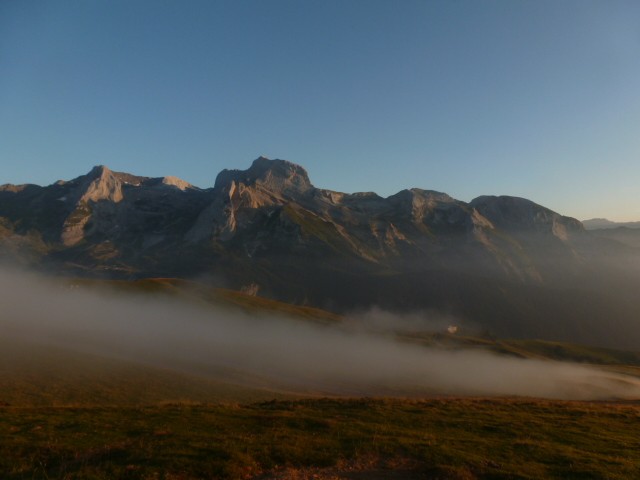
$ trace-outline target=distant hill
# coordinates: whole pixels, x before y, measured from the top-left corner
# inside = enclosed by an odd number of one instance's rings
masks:
[[[640,228],[640,221],[626,222],[616,222],[603,218],[592,218],[594,219],[584,220],[582,223],[586,230],[607,229],[611,229],[623,227],[630,228]]]
[[[374,306],[387,310],[442,312],[503,337],[529,337],[631,348],[640,347],[640,302],[635,291],[639,275],[626,267],[640,254],[635,244],[589,233],[578,220],[561,215],[528,199],[505,196],[481,196],[467,203],[440,192],[412,187],[385,198],[371,192],[345,193],[315,188],[304,168],[288,161],[257,158],[247,170],[222,170],[211,188],[200,189],[174,177],[153,178],[112,171],[100,165],[84,175],[48,186],[24,185],[0,185],[0,260],[65,276],[130,280],[157,277],[196,279],[214,286],[253,293],[259,297],[337,312],[364,311]]]
[[[591,230],[591,234],[600,238],[610,240],[622,245],[636,249],[640,249],[640,228],[629,227],[625,226],[620,226],[613,228],[607,228]]]

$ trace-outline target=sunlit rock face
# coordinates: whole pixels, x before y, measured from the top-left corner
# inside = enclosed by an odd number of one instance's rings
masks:
[[[87,269],[106,268],[99,263],[102,257],[121,260],[124,270],[144,273],[147,261],[157,264],[158,270],[182,257],[189,260],[184,264],[197,270],[192,252],[202,253],[199,263],[204,271],[214,264],[215,256],[301,262],[321,257],[328,263],[344,261],[355,262],[368,268],[395,268],[415,270],[441,268],[481,268],[526,280],[538,281],[543,277],[533,258],[528,258],[527,235],[536,234],[539,242],[560,242],[558,247],[576,253],[571,247],[572,237],[584,233],[581,224],[527,200],[513,197],[480,197],[469,203],[459,201],[444,193],[416,188],[406,189],[384,199],[372,192],[350,194],[315,188],[304,168],[288,161],[258,157],[247,170],[224,170],[218,174],[213,188],[201,190],[176,177],[150,178],[112,171],[104,166],[96,166],[87,174],[70,181],[60,181],[48,187],[5,185],[0,190],[2,216],[17,235],[36,231],[62,258],[66,247],[82,253],[81,258],[93,258]]]

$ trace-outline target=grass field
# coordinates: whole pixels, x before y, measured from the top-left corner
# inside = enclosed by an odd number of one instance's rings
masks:
[[[62,478],[129,478],[133,479],[260,478],[352,478],[535,479],[552,478],[575,479],[640,479],[640,407],[636,405],[560,402],[520,399],[435,399],[423,401],[318,399],[266,402],[243,405],[205,405],[173,404],[137,407],[0,408],[0,471],[3,479]]]
[[[529,479],[552,478],[579,479],[640,479],[640,403],[568,402],[518,398],[433,398],[424,400],[319,398],[315,395],[280,391],[252,377],[244,386],[236,373],[224,371],[215,379],[52,348],[41,348],[36,357],[32,348],[4,344],[0,354],[0,479],[216,479],[419,479]]]

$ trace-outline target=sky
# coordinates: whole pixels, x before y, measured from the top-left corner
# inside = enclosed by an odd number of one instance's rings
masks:
[[[316,187],[348,192],[374,191],[385,197],[411,186],[443,191],[465,202],[484,194],[521,196],[578,219],[605,217],[617,221],[640,220],[640,2],[617,0],[441,0],[203,1],[189,0],[1,0],[0,5],[0,183],[50,183],[83,175],[95,164],[144,176],[175,175],[200,187],[211,187],[222,168],[247,168],[259,155],[290,160],[305,167]]]

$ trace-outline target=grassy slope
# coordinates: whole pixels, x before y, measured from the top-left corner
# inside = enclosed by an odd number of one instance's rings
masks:
[[[122,293],[137,294],[141,293],[167,295],[183,300],[193,302],[200,302],[224,308],[238,308],[248,313],[273,314],[282,315],[292,318],[327,324],[340,322],[342,317],[334,313],[311,307],[290,304],[258,296],[254,296],[233,290],[211,287],[195,282],[174,278],[150,278],[132,281],[76,279],[68,281],[72,284],[96,288],[110,288]]]
[[[446,399],[416,402],[375,400],[311,400],[292,402],[268,402],[242,406],[218,405],[170,405],[133,408],[0,408],[0,472],[4,479],[43,478],[179,478],[255,478],[265,472],[281,472],[260,478],[310,478],[300,473],[315,467],[316,478],[374,478],[533,479],[548,478],[597,479],[640,478],[640,406],[501,399]],[[390,477],[390,468],[402,476]],[[294,469],[286,476],[282,469]]]
[[[240,372],[220,369],[215,378],[198,376],[174,370],[79,352],[75,352],[46,345],[11,343],[0,341],[0,405],[31,407],[54,406],[132,406],[170,402],[241,402],[245,403],[273,399],[286,399],[301,398],[302,395],[279,390],[256,376],[250,377]]]
[[[215,380],[44,347],[36,357],[18,345],[0,345],[0,479],[55,478],[155,478],[178,479],[213,478],[364,478],[536,479],[541,478],[640,478],[640,405],[633,405],[509,399],[437,399],[424,401],[307,399],[259,386],[259,379],[250,379],[258,387],[240,387],[232,373]],[[504,341],[459,335],[419,334],[406,336],[404,340],[447,348],[481,348],[507,355],[609,364],[636,374],[640,356],[635,353],[540,341]],[[207,289],[180,280],[153,279],[130,283],[111,282],[109,286],[126,291],[158,293],[255,312],[271,312],[330,324],[342,320],[336,315],[225,290]]]

